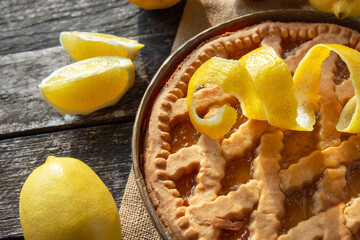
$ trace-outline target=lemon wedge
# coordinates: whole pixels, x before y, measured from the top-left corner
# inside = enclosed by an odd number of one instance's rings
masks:
[[[245,55],[239,61],[228,60],[214,57],[200,66],[191,78],[188,86],[187,105],[191,122],[198,131],[212,138],[216,139],[226,134],[236,121],[237,113],[228,105],[224,105],[213,118],[202,119],[197,115],[193,103],[193,93],[204,84],[216,84],[222,87],[223,91],[234,95],[239,99],[243,113],[248,118],[260,120],[267,120],[271,125],[292,130],[305,131],[311,131],[316,121],[315,110],[319,96],[318,91],[320,80],[322,63],[329,55],[331,51],[336,52],[348,67],[356,95],[345,105],[336,128],[339,132],[360,133],[360,52],[345,46],[336,44],[318,44],[311,48],[300,62],[293,78],[288,67],[281,58],[277,56],[274,50],[270,47],[266,46],[258,48]]]
[[[138,50],[145,46],[137,41],[115,36],[106,34],[99,33],[81,32],[62,32],[60,35],[60,42],[65,50],[74,60],[78,61],[94,57],[105,56],[116,56],[128,58],[132,60],[134,59]]]
[[[59,112],[63,114],[81,114],[85,115],[102,108],[116,104],[126,91],[133,85],[135,78],[135,73],[132,61],[130,59],[118,57],[96,57],[71,64],[55,71],[48,77],[43,80],[39,86],[40,91],[42,98],[55,108]]]
[[[144,9],[149,10],[161,9],[168,8],[180,2],[180,0],[127,0],[130,2]]]

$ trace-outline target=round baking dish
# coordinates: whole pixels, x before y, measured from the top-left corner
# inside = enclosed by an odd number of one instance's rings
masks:
[[[172,240],[158,218],[148,194],[143,176],[142,165],[142,141],[148,118],[154,100],[161,89],[174,72],[179,64],[194,50],[203,42],[223,33],[238,30],[266,21],[297,22],[320,23],[332,23],[350,28],[360,32],[360,23],[352,20],[340,20],[331,15],[309,11],[301,10],[270,10],[246,15],[239,17],[203,31],[186,42],[165,60],[153,78],[146,91],[143,97],[138,110],[133,128],[132,143],[132,158],[134,171],[138,188],[143,201],[150,216],[160,236],[164,239]]]

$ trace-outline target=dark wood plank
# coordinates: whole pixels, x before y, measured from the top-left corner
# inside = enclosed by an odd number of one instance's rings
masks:
[[[0,1],[0,25],[6,27],[1,30],[0,41],[0,53],[18,52],[6,47],[8,39],[20,51],[33,50],[26,52],[12,53],[0,57],[0,71],[2,76],[0,82],[0,139],[17,136],[21,136],[34,133],[54,131],[62,129],[99,125],[109,123],[128,121],[133,119],[140,101],[145,90],[152,77],[165,59],[169,55],[172,44],[181,15],[183,3],[167,10],[155,11],[144,11],[123,0],[119,2],[99,4],[103,1],[82,1],[75,5],[81,5],[82,9],[77,6],[72,10],[67,3],[40,1],[48,8],[33,9],[38,5],[38,1]],[[63,30],[89,30],[116,34],[137,39],[146,45],[139,53],[134,62],[136,73],[136,80],[135,84],[116,106],[101,110],[88,116],[62,116],[39,97],[38,84],[53,71],[72,62],[59,45],[58,40],[59,32]],[[40,34],[47,41],[41,41],[35,36],[40,30],[45,33]],[[26,16],[34,14],[30,19],[18,19],[20,13]],[[26,38],[28,30],[34,38]],[[22,9],[16,5],[16,2],[23,3]],[[46,49],[32,50],[44,47],[51,47]],[[2,16],[1,11],[9,11]],[[20,25],[15,25],[10,21],[14,21]],[[92,8],[92,14],[88,14]],[[34,21],[33,25],[28,23]],[[42,26],[41,30],[38,25]]]
[[[1,81],[0,100],[0,120],[2,123],[0,126],[0,138],[23,135],[32,132],[47,131],[51,131],[82,126],[90,126],[112,122],[127,121],[133,119],[142,96],[151,78],[169,53],[171,47],[171,43],[173,37],[167,34],[159,34],[155,35],[149,35],[142,38],[148,47],[141,50],[134,63],[136,71],[136,80],[134,85],[117,105],[94,113],[87,116],[61,115],[47,103],[41,99],[38,89],[38,84],[53,71],[72,62],[61,47],[57,47],[21,53],[7,55],[0,58],[0,71],[5,79]],[[156,43],[163,41],[168,38],[169,42],[161,45]]]
[[[25,137],[1,140],[0,144],[0,239],[12,236],[16,237],[21,235],[21,229],[18,214],[18,200],[22,186],[27,177],[34,169],[43,164],[49,155],[78,158],[90,166],[100,177],[109,189],[119,207],[131,166],[131,143],[132,123],[124,124],[111,124],[103,126],[86,128],[56,132]]]
[[[137,38],[141,35],[148,35],[156,33],[175,32],[181,16],[184,2],[166,10],[146,11],[130,3],[126,0],[116,0],[77,1],[75,0],[63,1],[33,0],[2,0],[0,3],[0,55],[40,49],[57,46],[59,44],[58,39],[60,31],[84,31],[101,32],[113,34],[125,37],[132,37]]]

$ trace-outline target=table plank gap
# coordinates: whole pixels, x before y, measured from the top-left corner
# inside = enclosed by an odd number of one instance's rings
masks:
[[[87,116],[79,116],[61,115],[47,103],[41,99],[38,88],[41,81],[57,69],[73,62],[61,47],[56,47],[33,51],[0,56],[0,71],[6,81],[0,81],[0,120],[2,123],[0,126],[0,138],[6,138],[14,136],[20,136],[40,132],[53,131],[53,129],[67,129],[82,126],[105,124],[111,122],[122,122],[134,119],[135,115],[144,92],[151,79],[162,63],[169,54],[172,46],[172,42],[175,35],[175,31],[171,33],[143,35],[139,40],[145,44],[145,48],[141,49],[134,61],[134,65],[136,74],[134,86],[129,90],[115,106],[100,110]]]
[[[0,177],[1,181],[0,186],[0,239],[21,235],[21,230],[18,212],[18,203],[21,189],[24,182],[31,172],[44,163],[47,157],[51,155],[62,157],[72,157],[80,159],[91,167],[101,178],[112,194],[119,208],[126,184],[131,165],[131,146],[132,122],[121,124],[112,124],[100,126],[68,130],[2,140],[0,140]]]

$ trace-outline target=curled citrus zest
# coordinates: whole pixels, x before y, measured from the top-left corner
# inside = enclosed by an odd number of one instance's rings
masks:
[[[222,87],[223,91],[235,95],[240,101],[243,112],[252,117],[259,117],[263,120],[266,120],[265,113],[261,102],[255,90],[254,82],[245,67],[238,61],[228,60],[220,58],[214,57],[203,64],[194,74],[189,83],[188,88],[187,100],[186,101],[191,121],[195,128],[201,133],[205,134],[214,139],[216,139],[226,134],[231,128],[236,121],[237,115],[236,111],[231,106],[227,105],[222,106],[215,116],[208,119],[202,119],[197,114],[193,102],[193,94],[199,87],[205,84],[216,84]]]
[[[321,73],[321,64],[332,51],[338,54],[347,66],[350,74],[355,91],[355,95],[345,106],[341,113],[336,129],[341,132],[356,133],[360,133],[360,113],[359,109],[360,99],[359,93],[360,87],[360,52],[345,46],[336,44],[319,44],[310,49],[300,63],[294,75],[294,83],[295,93],[299,103],[298,113],[298,122],[306,124],[308,130],[312,130],[312,127],[316,120],[314,112],[318,98],[318,90]],[[302,122],[303,118],[308,118],[309,122]]]
[[[280,57],[279,58],[273,48],[266,46],[257,49],[243,56],[239,61],[244,65],[251,75],[256,87],[256,91],[264,107],[266,115],[266,119],[271,125],[294,130],[305,130],[296,122],[297,110],[297,101],[294,94],[292,78],[289,68]],[[260,120],[260,116],[251,117],[244,114],[249,118]]]
[[[318,90],[320,82],[322,64],[332,51],[336,52],[347,65],[355,90],[355,96],[347,103],[342,112],[337,127],[338,131],[354,133],[360,132],[360,118],[358,89],[360,89],[360,53],[353,49],[338,44],[320,44],[311,48],[299,64],[293,78],[287,66],[271,47],[261,47],[243,56],[239,61],[229,60],[214,57],[203,64],[194,74],[189,82],[187,98],[187,105],[191,122],[198,131],[214,139],[218,138],[226,134],[236,121],[237,115],[235,110],[229,105],[222,106],[215,116],[208,119],[202,119],[197,114],[193,102],[193,93],[201,86],[205,84],[216,84],[222,87],[223,91],[234,95],[239,99],[243,113],[248,118],[260,120],[267,120],[271,125],[292,130],[311,131],[316,120],[314,111],[318,101]]]

